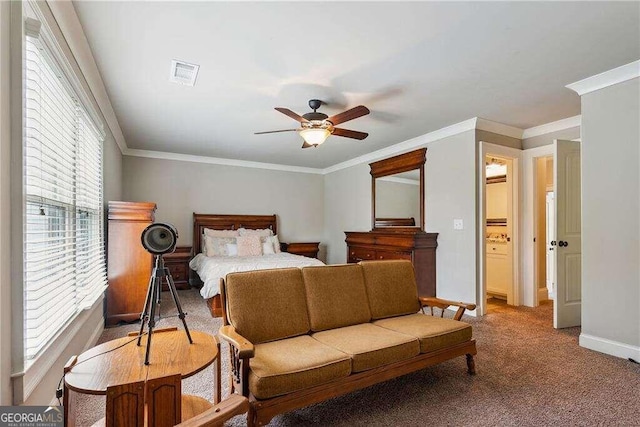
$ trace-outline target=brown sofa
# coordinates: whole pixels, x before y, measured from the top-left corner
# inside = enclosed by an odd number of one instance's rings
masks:
[[[418,297],[412,262],[400,261],[371,261],[358,264],[268,270],[229,274],[221,283],[224,325],[220,330],[221,337],[231,344],[232,391],[248,397],[250,402],[248,425],[265,425],[275,415],[334,397],[466,354],[468,373],[475,373],[473,356],[476,352],[471,326],[459,320],[465,309],[474,309],[475,305]],[[427,306],[444,309],[450,305],[460,306],[454,319],[434,317],[419,311]]]

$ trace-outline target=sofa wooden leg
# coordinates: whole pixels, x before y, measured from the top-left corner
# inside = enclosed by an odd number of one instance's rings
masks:
[[[254,407],[254,406],[250,404],[249,410],[247,414],[247,427],[256,427],[258,426],[257,421],[257,412]]]
[[[466,360],[468,369],[468,373],[471,375],[475,375],[476,374],[474,356],[471,354],[466,354]]]

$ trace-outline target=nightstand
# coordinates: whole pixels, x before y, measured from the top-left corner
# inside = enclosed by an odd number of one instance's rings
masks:
[[[292,254],[304,256],[312,258],[317,258],[318,256],[319,246],[320,242],[301,242],[297,243],[282,243],[282,250]]]
[[[177,289],[190,289],[189,278],[189,263],[192,257],[192,250],[191,246],[178,246],[174,252],[163,256],[165,265],[169,270]],[[163,291],[168,290],[166,283],[163,283]]]

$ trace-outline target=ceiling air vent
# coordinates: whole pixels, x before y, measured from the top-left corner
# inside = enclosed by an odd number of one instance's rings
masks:
[[[171,68],[170,81],[176,83],[189,86],[194,86],[197,75],[199,69],[199,65],[192,64],[181,61],[176,60],[172,60],[171,64]]]

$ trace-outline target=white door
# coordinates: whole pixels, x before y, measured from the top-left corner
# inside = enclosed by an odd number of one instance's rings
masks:
[[[555,140],[554,145],[554,152],[555,156],[554,167],[555,218],[556,222],[555,233],[556,242],[555,249],[555,274],[556,294],[554,300],[554,328],[563,328],[581,325],[581,181],[580,158],[580,142],[561,140]]]
[[[546,192],[546,285],[548,293],[550,299],[555,299],[555,257],[556,241],[554,233],[555,233],[555,199],[553,191]],[[553,245],[550,243],[554,242]]]

